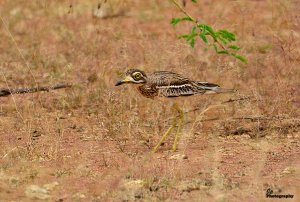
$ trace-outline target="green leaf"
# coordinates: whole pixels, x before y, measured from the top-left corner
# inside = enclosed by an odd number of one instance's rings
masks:
[[[218,39],[222,41],[222,43],[226,45],[227,44],[227,40],[221,37],[218,37]]]
[[[178,35],[178,39],[185,38],[186,39],[190,36],[186,34],[184,34],[179,36]]]
[[[211,36],[212,36],[215,41],[218,40],[215,38],[217,38],[215,33],[213,29],[211,28],[213,27],[207,26],[206,25],[206,29]]]
[[[220,30],[217,32],[218,36],[219,36],[224,39],[229,41],[230,42],[235,41],[236,39],[234,34],[226,30]]]
[[[193,37],[190,41],[190,45],[193,49],[195,45],[195,39]]]
[[[186,41],[189,41],[197,35],[195,32],[196,28],[194,25],[191,30],[191,32],[186,39],[188,40]]]
[[[195,38],[197,35],[196,31],[195,33],[196,28],[194,25],[191,30],[191,32],[188,36],[187,34],[186,41],[190,44],[192,48],[194,48],[195,42]]]
[[[207,36],[208,34],[212,36],[215,41],[218,40],[216,38],[216,34],[212,28],[212,27],[209,26],[204,24],[199,24],[198,27],[202,30],[206,30],[207,31],[206,34]]]
[[[206,28],[204,25],[202,29],[201,30],[201,31],[200,35],[199,35],[202,40],[206,43],[208,43],[208,41],[206,37]]]
[[[248,63],[246,58],[240,55],[236,54],[232,54],[235,58],[241,61],[246,64]]]
[[[215,34],[215,33],[212,28],[213,27],[211,27],[207,25],[205,25],[207,31],[213,34]]]
[[[174,26],[181,21],[180,18],[172,18],[171,22],[170,23]]]
[[[197,0],[190,0],[194,3],[197,3]]]
[[[196,27],[194,25],[191,30],[191,33],[194,34],[196,29]]]
[[[202,40],[206,43],[208,43],[208,41],[204,32],[203,32],[199,35]]]
[[[234,45],[230,45],[229,48],[235,50],[239,50],[241,48],[238,46]]]
[[[217,51],[218,54],[228,54],[230,53],[226,50],[221,50],[223,51]]]
[[[190,17],[186,16],[187,17],[177,18],[172,18],[172,19],[170,23],[174,26],[178,24],[179,22],[184,21],[192,21],[192,19]]]

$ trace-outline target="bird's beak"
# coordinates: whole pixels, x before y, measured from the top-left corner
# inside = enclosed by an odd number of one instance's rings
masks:
[[[125,83],[129,83],[133,81],[128,77],[127,77],[122,80],[119,81],[114,85],[117,86],[121,85]]]
[[[117,86],[121,85],[125,83],[124,80],[121,80],[119,81],[114,85]]]

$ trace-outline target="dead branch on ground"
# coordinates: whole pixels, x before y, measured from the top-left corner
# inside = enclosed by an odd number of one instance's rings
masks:
[[[19,88],[15,89],[5,88],[0,88],[0,97],[3,97],[8,96],[12,94],[18,94],[33,93],[41,91],[45,91],[49,92],[51,90],[55,90],[64,88],[68,88],[72,86],[71,84],[65,84],[61,83],[63,84],[59,84],[52,86],[40,86],[29,88]]]

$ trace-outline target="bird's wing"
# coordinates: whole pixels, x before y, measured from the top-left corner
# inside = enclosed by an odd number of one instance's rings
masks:
[[[220,86],[216,84],[205,82],[193,81],[178,74],[172,72],[166,71],[157,71],[159,72],[155,72],[148,77],[148,85],[153,89],[157,89],[157,95],[160,96],[171,97],[186,96],[198,94],[215,93],[225,93],[234,92],[234,90],[232,89],[228,89],[220,88]]]
[[[158,89],[158,95],[160,96],[171,97],[186,96],[193,95],[197,93],[198,93],[196,88],[190,80],[178,74],[172,72],[164,71],[157,71],[159,72],[155,72],[148,77],[148,83]]]
[[[148,82],[149,82],[158,86],[162,86],[179,85],[189,83],[190,81],[189,79],[182,76],[178,74],[172,72],[166,71],[157,71],[153,73],[148,77]]]
[[[193,81],[193,84],[198,87],[196,88],[201,91],[201,90],[206,91],[212,91],[216,90],[220,88],[220,86],[216,84],[207,82]]]
[[[198,91],[199,89],[199,94],[202,90],[203,93],[232,93],[236,91],[235,89],[231,89],[221,88],[219,85],[212,83],[205,82],[193,81],[194,85],[197,86]]]

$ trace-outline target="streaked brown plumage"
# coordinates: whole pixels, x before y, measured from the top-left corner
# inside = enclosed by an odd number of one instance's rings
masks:
[[[209,92],[219,93],[224,92],[229,92],[233,90],[220,88],[220,86],[216,84],[205,82],[194,81],[180,75],[176,73],[168,71],[156,71],[149,75],[146,75],[145,72],[137,69],[131,69],[126,72],[126,76],[124,80],[118,82],[116,85],[120,85],[126,83],[141,84],[138,88],[139,92],[144,96],[152,99],[157,96],[170,97],[188,96],[198,94],[203,94]],[[136,75],[139,78],[135,78]]]

